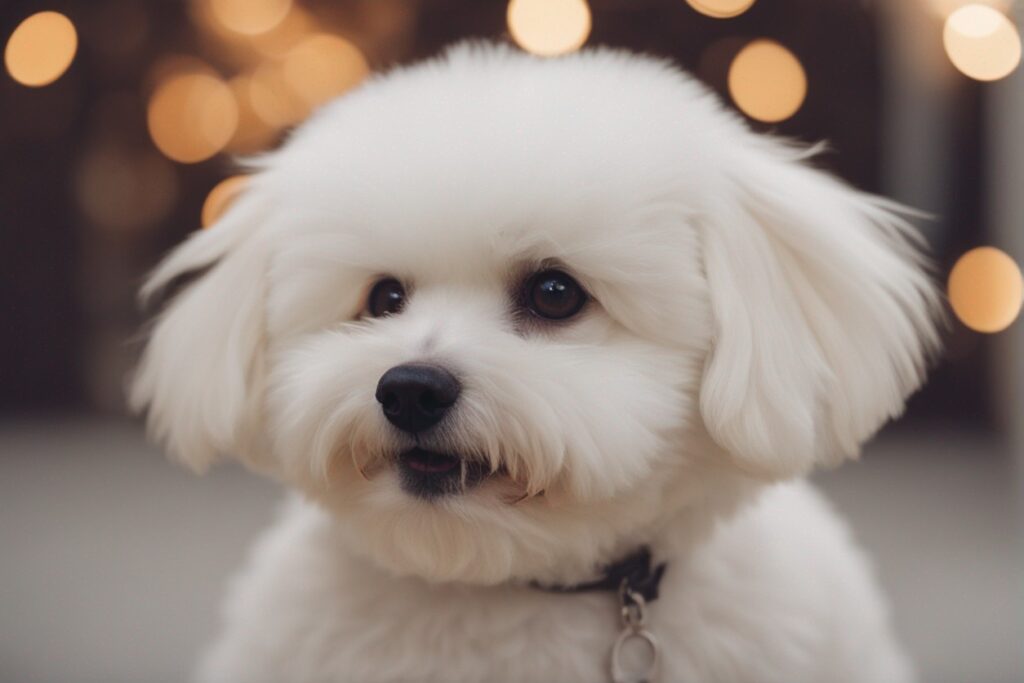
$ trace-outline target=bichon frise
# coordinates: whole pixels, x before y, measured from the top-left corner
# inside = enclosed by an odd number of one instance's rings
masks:
[[[915,234],[886,200],[863,194],[809,165],[810,151],[752,132],[707,89],[666,62],[603,49],[547,61],[491,45],[463,45],[434,60],[377,78],[317,113],[274,152],[257,161],[247,190],[212,229],[195,234],[159,266],[143,290],[146,298],[192,272],[197,279],[173,299],[154,326],[133,387],[133,403],[148,410],[151,432],[178,458],[199,471],[226,455],[299,491],[230,590],[223,633],[200,666],[202,682],[560,682],[896,683],[912,679],[868,564],[841,521],[802,478],[813,468],[850,458],[918,386],[937,340],[938,294],[923,271]]]

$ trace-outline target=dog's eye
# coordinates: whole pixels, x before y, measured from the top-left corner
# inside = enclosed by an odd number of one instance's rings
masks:
[[[525,304],[530,311],[540,317],[552,320],[562,320],[571,317],[580,311],[587,300],[587,295],[581,286],[569,275],[559,270],[551,269],[536,274],[527,281],[525,292]]]
[[[385,278],[375,284],[369,295],[367,303],[367,311],[371,317],[379,317],[400,312],[404,307],[406,300],[406,293],[402,284],[394,278]]]

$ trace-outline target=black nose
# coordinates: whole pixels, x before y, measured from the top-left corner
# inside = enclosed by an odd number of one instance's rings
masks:
[[[461,384],[450,372],[436,365],[423,363],[410,363],[393,367],[382,376],[378,384],[375,396],[382,406],[383,413],[392,424],[406,432],[420,432],[437,424],[456,401],[461,391]]]

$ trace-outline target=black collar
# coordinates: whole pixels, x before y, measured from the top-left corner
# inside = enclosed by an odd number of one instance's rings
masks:
[[[644,546],[618,562],[605,566],[599,579],[590,582],[571,585],[553,585],[533,583],[532,586],[541,590],[558,593],[576,593],[600,591],[620,592],[624,587],[627,591],[640,594],[647,603],[657,600],[660,581],[666,568],[666,563],[662,563],[652,568],[652,555],[649,547]]]

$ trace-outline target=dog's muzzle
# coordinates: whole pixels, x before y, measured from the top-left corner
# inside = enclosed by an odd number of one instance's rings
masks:
[[[407,363],[390,368],[379,380],[375,394],[386,419],[399,430],[416,437],[416,442],[420,443],[419,435],[440,423],[461,394],[461,384],[453,374],[441,366],[430,363]],[[487,473],[479,463],[471,462],[456,454],[434,451],[418,446],[400,454],[396,465],[400,475],[401,486],[409,493],[422,498],[431,499],[460,492],[481,480]]]

